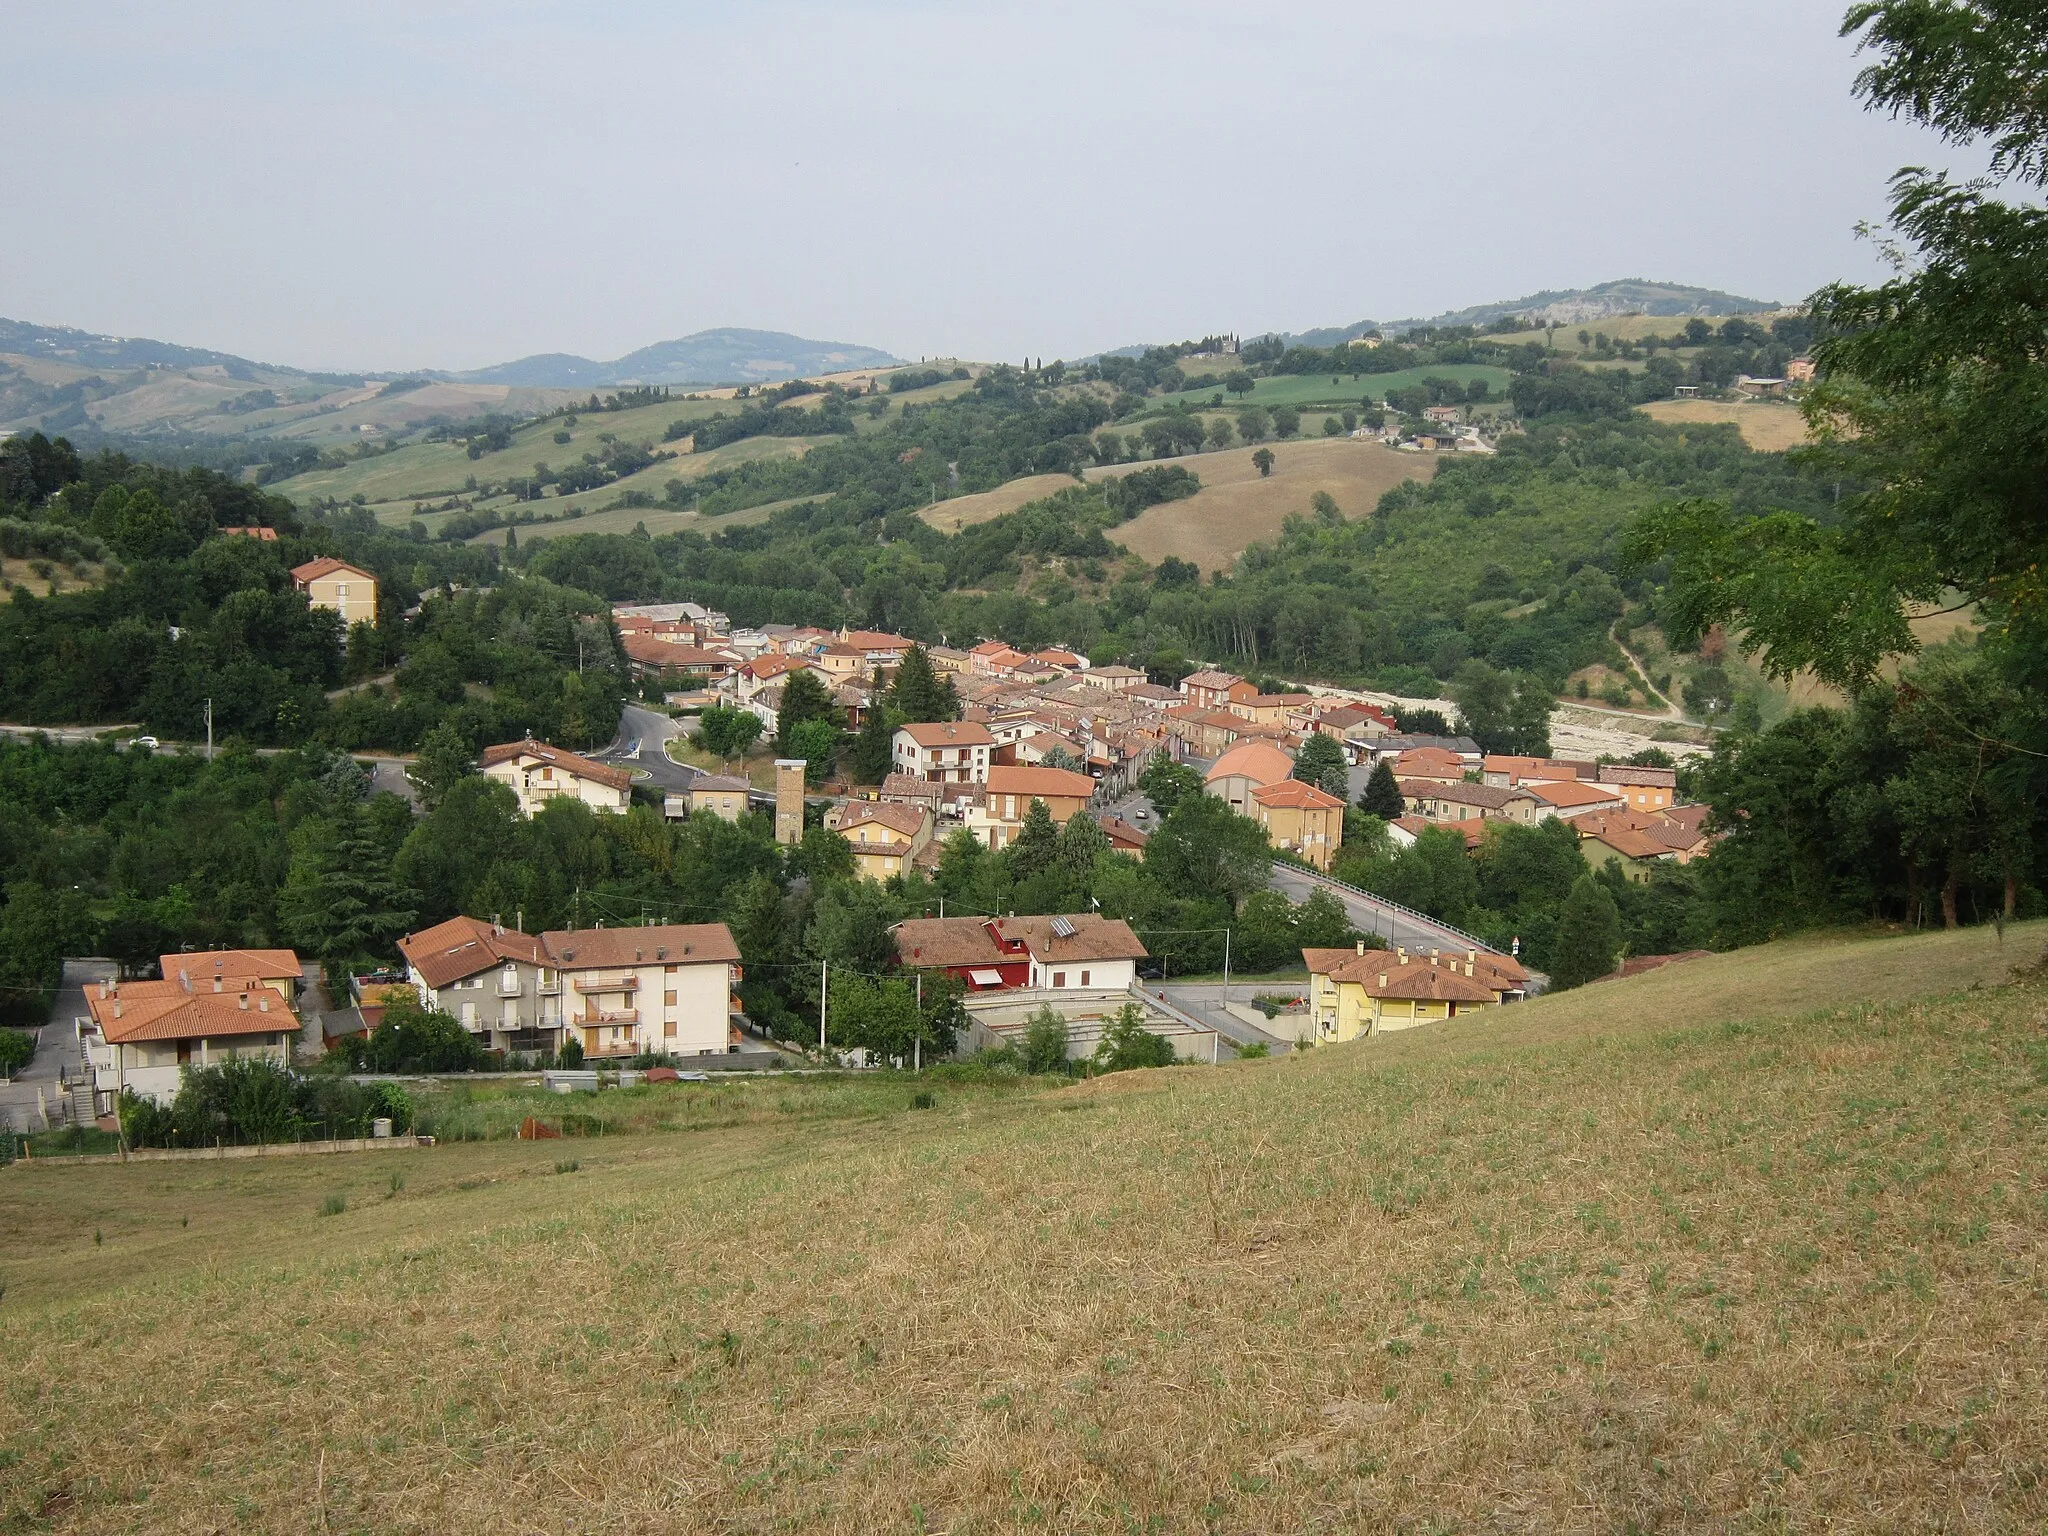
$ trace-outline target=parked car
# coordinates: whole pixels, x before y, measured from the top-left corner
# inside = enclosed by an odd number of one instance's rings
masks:
[[[160,749],[159,739],[150,735],[144,735],[135,739],[135,745],[153,750]]]

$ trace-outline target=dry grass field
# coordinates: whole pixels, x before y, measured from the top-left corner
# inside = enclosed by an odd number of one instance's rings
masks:
[[[1655,401],[1637,408],[1659,422],[1678,425],[1728,422],[1737,425],[1745,442],[1754,450],[1779,452],[1802,445],[1807,441],[1806,423],[1795,406],[1783,403],[1692,400]]]
[[[1022,477],[990,490],[951,498],[924,509],[920,514],[931,526],[945,533],[952,533],[1014,511],[1028,503],[1048,496],[1075,483],[1071,475],[1042,474]]]
[[[1793,943],[1693,963],[1435,1029],[1267,1062],[1134,1073],[1032,1095],[942,1084],[922,1111],[904,1083],[747,1085],[754,1107],[669,1133],[535,1144],[498,1141],[339,1159],[0,1170],[1,1531],[890,1531],[2041,1530],[2048,1512],[2048,992],[1999,982],[2048,937],[2042,924],[2006,932]]]
[[[1382,494],[1405,479],[1428,480],[1436,468],[1435,455],[1405,452],[1349,439],[1313,438],[1265,444],[1276,456],[1272,475],[1262,478],[1252,463],[1253,447],[1242,447],[1159,462],[1184,464],[1202,480],[1202,488],[1193,498],[1154,506],[1111,533],[1114,539],[1153,563],[1173,554],[1209,570],[1226,569],[1249,544],[1276,539],[1286,515],[1309,514],[1311,499],[1318,490],[1330,494],[1348,519],[1370,513]],[[1141,464],[1088,471],[1091,479],[1127,472]]]

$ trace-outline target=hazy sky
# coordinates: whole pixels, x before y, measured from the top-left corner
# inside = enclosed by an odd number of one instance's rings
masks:
[[[1925,135],[1858,110],[1839,0],[1469,0],[1452,7],[1356,0],[986,3],[495,3],[30,4],[0,0],[6,62],[0,116],[11,185],[0,220],[0,316],[222,348],[266,361],[334,368],[470,367],[554,349],[605,358],[707,326],[749,325],[927,355],[1069,357],[1130,342],[1396,318],[1619,277],[1677,280],[1782,302],[1877,265],[1855,222],[1882,216],[1884,179],[1903,163],[1972,164]]]

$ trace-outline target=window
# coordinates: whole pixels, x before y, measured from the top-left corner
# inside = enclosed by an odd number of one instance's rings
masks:
[[[1084,988],[1090,985],[1090,971],[1083,969],[1080,974],[1079,985]]]
[[[671,1020],[664,1023],[664,1036],[668,1038],[674,1038],[677,1034],[677,1025],[675,1021]],[[671,1001],[673,996],[671,993]]]
[[[672,989],[664,992],[664,1002],[666,1006],[673,1007],[677,1005],[677,992]]]
[[[1063,971],[1053,973],[1053,981],[1052,983],[1055,988],[1064,988],[1066,984],[1066,973]]]

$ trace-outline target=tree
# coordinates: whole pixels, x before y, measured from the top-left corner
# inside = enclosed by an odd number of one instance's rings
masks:
[[[1049,1005],[1043,1005],[1028,1019],[1022,1040],[1021,1055],[1024,1071],[1035,1075],[1068,1073],[1069,1030],[1066,1019]]]
[[[1226,374],[1223,383],[1226,390],[1241,397],[1250,394],[1255,389],[1255,381],[1250,373],[1243,369],[1234,369]]]
[[[1300,429],[1300,412],[1292,406],[1278,406],[1273,409],[1272,416],[1273,429],[1276,436],[1284,440],[1297,436]]]
[[[1262,477],[1269,477],[1275,464],[1275,456],[1271,450],[1263,447],[1255,451],[1251,461]]]
[[[1358,802],[1359,809],[1390,823],[1406,813],[1406,807],[1389,759],[1381,758],[1373,768]]]
[[[1098,858],[1112,849],[1109,838],[1095,818],[1084,810],[1073,814],[1060,832],[1054,863],[1070,891],[1085,894],[1093,878]]]
[[[1317,786],[1341,800],[1349,799],[1348,764],[1344,750],[1336,739],[1319,731],[1309,733],[1296,755],[1292,774],[1292,778]]]
[[[1093,1057],[1095,1069],[1102,1073],[1172,1065],[1177,1057],[1170,1041],[1146,1029],[1144,1011],[1138,1003],[1126,1003],[1106,1023]]]
[[[1044,800],[1034,797],[1031,801],[1019,831],[1007,851],[1012,870],[1019,879],[1027,878],[1052,867],[1057,856],[1060,833]]]
[[[1041,766],[1056,768],[1071,772],[1085,772],[1085,765],[1075,754],[1060,746],[1054,746],[1046,751],[1041,759]]]
[[[924,647],[915,644],[906,653],[888,692],[888,704],[900,723],[929,723],[958,719],[960,702],[951,677],[938,675]]]
[[[1162,750],[1150,756],[1135,785],[1149,800],[1154,810],[1162,816],[1169,816],[1185,800],[1204,793],[1202,776],[1194,769],[1175,762]]]
[[[1550,972],[1553,986],[1561,991],[1613,973],[1621,950],[1621,925],[1617,906],[1603,885],[1589,872],[1578,878],[1565,902],[1560,920],[1556,949]]]
[[[774,748],[777,755],[786,758],[804,756],[798,749],[797,728],[807,723],[821,721],[832,727],[835,737],[841,712],[823,683],[814,672],[806,669],[791,673],[784,683],[777,715],[777,731]]]
[[[430,813],[439,807],[449,790],[459,781],[477,773],[477,763],[460,734],[451,723],[444,721],[430,730],[422,741],[414,762],[406,768],[406,777],[418,794],[422,809]]]
[[[1254,891],[1265,888],[1270,879],[1272,855],[1264,830],[1255,822],[1232,811],[1222,799],[1201,792],[1183,799],[1149,840],[1144,853],[1144,868],[1163,888],[1185,898],[1217,898],[1227,903],[1232,911]]]
[[[855,784],[879,785],[891,770],[893,729],[878,692],[871,701],[848,755],[847,767],[850,780]]]
[[[1206,439],[1210,449],[1219,451],[1228,448],[1235,439],[1235,428],[1228,417],[1219,415],[1209,419],[1206,431]]]
[[[784,756],[802,759],[806,764],[805,778],[809,784],[821,783],[831,770],[839,749],[842,734],[832,721],[812,718],[797,723],[789,733],[781,751]]]
[[[1253,405],[1241,408],[1237,413],[1236,426],[1238,433],[1248,442],[1261,442],[1267,437],[1271,429],[1271,416],[1265,408]]]
[[[390,878],[391,853],[374,837],[367,814],[359,805],[345,805],[328,818],[309,821],[298,830],[291,869],[278,897],[279,922],[296,947],[307,950],[333,971],[361,959],[387,960],[397,938],[409,929],[418,913],[419,895]]]
[[[0,1078],[11,1078],[30,1062],[35,1052],[35,1040],[33,1036],[22,1031],[11,1029],[0,1029]]]
[[[712,704],[701,712],[696,736],[699,744],[714,756],[725,759],[742,756],[761,735],[764,728],[761,718],[752,711],[724,704]]]
[[[1485,752],[1545,757],[1550,755],[1548,724],[1555,698],[1540,679],[1530,674],[1500,671],[1475,658],[1465,662],[1460,668],[1450,692],[1460,711],[1462,728]]]
[[[93,953],[89,898],[76,889],[60,893],[34,881],[18,880],[6,885],[4,905],[0,905],[0,1019],[42,1024],[54,999],[66,954]]]

